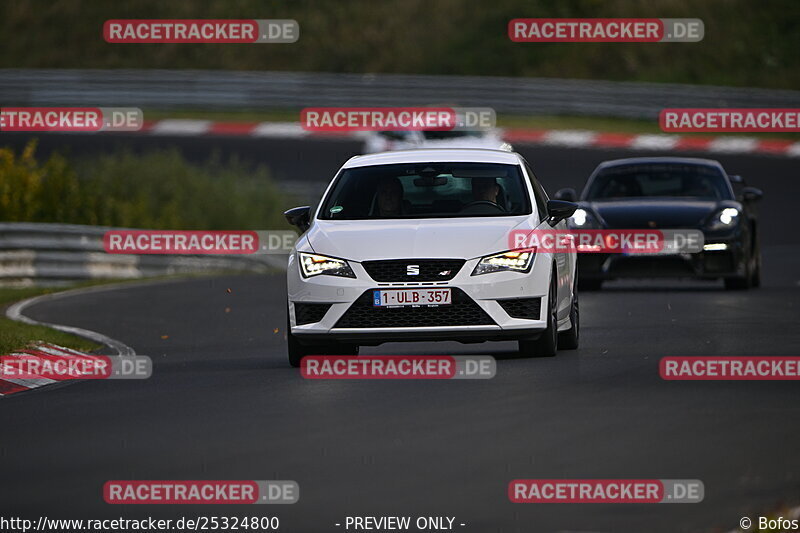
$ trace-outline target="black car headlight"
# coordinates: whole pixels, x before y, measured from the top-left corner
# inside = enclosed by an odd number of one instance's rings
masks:
[[[707,229],[713,231],[733,228],[738,222],[740,213],[738,209],[732,207],[728,207],[721,210],[713,215],[709,220],[706,226]]]
[[[328,275],[352,278],[356,278],[355,274],[347,262],[347,261],[322,255],[309,253],[299,252],[300,268],[303,277],[307,278],[319,275]]]
[[[479,262],[476,266],[471,275],[479,275],[488,273],[506,271],[523,272],[529,272],[533,261],[534,253],[528,249],[522,251],[509,251],[484,257]]]

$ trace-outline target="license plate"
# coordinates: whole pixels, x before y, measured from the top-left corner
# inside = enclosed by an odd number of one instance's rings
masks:
[[[653,256],[674,255],[678,255],[681,251],[674,241],[669,240],[665,240],[661,243],[663,248],[657,251],[639,251],[634,248],[623,249],[623,255],[628,256]]]
[[[373,305],[376,307],[420,306],[430,306],[447,305],[451,304],[451,288],[443,289],[415,289],[393,290],[377,290],[373,291]]]

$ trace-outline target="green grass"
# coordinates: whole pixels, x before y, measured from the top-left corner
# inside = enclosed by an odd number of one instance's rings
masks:
[[[85,352],[89,352],[101,348],[96,343],[73,335],[55,330],[45,326],[30,325],[10,320],[5,317],[5,310],[8,305],[28,298],[60,291],[65,288],[48,288],[34,287],[14,288],[0,287],[0,310],[2,314],[0,318],[0,355],[9,353],[25,347],[30,343],[38,341],[55,344]],[[96,282],[77,284],[69,288],[99,284]]]
[[[0,317],[0,354],[7,354],[25,347],[33,342],[42,342],[57,345],[88,353],[101,347],[88,340],[43,326],[30,325],[12,321],[5,317]]]

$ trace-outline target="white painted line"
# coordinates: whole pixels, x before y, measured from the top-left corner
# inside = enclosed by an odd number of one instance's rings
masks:
[[[118,289],[122,287],[118,286],[93,287],[76,289],[34,297],[12,304],[6,311],[6,315],[9,319],[28,324],[45,326],[82,337],[106,346],[114,350],[120,355],[135,355],[136,353],[132,348],[117,340],[97,332],[81,328],[57,324],[36,321],[27,317],[22,314],[27,307],[43,302],[79,295]]]
[[[89,354],[85,354],[71,353],[66,351],[62,351],[58,349],[54,346],[46,345],[37,345],[35,350],[42,352],[46,354],[64,358],[65,359],[72,359],[80,361],[90,359],[97,357]]]
[[[206,120],[180,119],[166,119],[158,122],[148,131],[153,134],[172,135],[200,135],[208,132],[211,127],[212,121]]]
[[[758,143],[757,139],[745,137],[720,137],[715,139],[709,144],[708,149],[709,151],[731,153],[742,153],[751,152],[757,149]]]
[[[546,133],[543,137],[543,142],[547,144],[566,146],[587,146],[591,144],[597,135],[597,132],[585,130],[553,130]]]
[[[792,157],[800,157],[800,141],[789,146],[786,151],[786,154]]]
[[[261,137],[279,137],[298,138],[308,136],[309,132],[303,129],[300,123],[284,122],[262,122],[251,131],[250,135]]]
[[[12,378],[4,375],[6,366],[4,364],[0,364],[0,379],[12,383],[31,389],[55,383],[58,381],[42,377],[41,376],[28,378]],[[14,368],[9,368],[10,373],[14,372]]]
[[[631,148],[640,149],[667,150],[673,150],[679,141],[679,136],[663,134],[648,134],[646,135],[639,135],[635,137],[630,145]]]

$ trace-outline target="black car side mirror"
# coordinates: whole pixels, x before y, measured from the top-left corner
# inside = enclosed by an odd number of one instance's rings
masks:
[[[753,187],[745,187],[741,190],[741,194],[744,201],[749,202],[754,202],[759,201],[763,197],[763,193],[760,189]]]
[[[284,212],[286,219],[290,224],[299,228],[304,233],[310,226],[310,206],[302,206],[290,209]]]
[[[549,200],[547,203],[547,208],[551,226],[553,226],[559,222],[573,215],[576,210],[579,206],[576,204],[571,202],[558,200]]]
[[[557,191],[554,196],[554,199],[559,200],[570,202],[575,202],[577,199],[577,194],[575,189],[569,188],[564,188]]]

